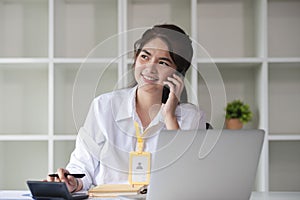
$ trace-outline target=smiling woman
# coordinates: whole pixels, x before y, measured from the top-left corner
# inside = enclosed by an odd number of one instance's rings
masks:
[[[169,24],[162,25],[157,25],[152,28],[147,30],[135,44],[134,49],[135,54],[133,67],[136,86],[103,94],[95,98],[91,106],[85,122],[78,135],[76,143],[76,147],[71,156],[70,161],[65,170],[62,168],[58,169],[58,177],[52,177],[48,176],[48,181],[63,181],[67,184],[69,191],[78,191],[82,189],[88,190],[92,185],[124,183],[128,185],[128,181],[134,179],[128,167],[133,165],[133,160],[141,162],[149,166],[146,162],[151,162],[150,155],[156,152],[158,136],[162,130],[193,129],[205,129],[205,115],[196,105],[181,102],[180,98],[184,90],[184,77],[186,72],[189,68],[193,52],[190,38],[182,29],[175,25]],[[80,179],[68,176],[64,176],[65,173],[82,173],[87,175]],[[148,160],[135,160],[140,158],[131,159],[133,155],[140,155],[131,153],[139,152],[143,155],[147,155]],[[166,101],[162,102],[163,94],[167,97]],[[168,93],[162,93],[168,87]]]
[[[154,38],[144,45],[138,56],[136,58],[134,66],[135,68],[135,78],[138,84],[139,88],[137,91],[136,105],[137,109],[137,113],[141,119],[143,127],[147,127],[150,123],[152,121],[151,116],[147,114],[153,105],[161,105],[161,98],[163,90],[163,85],[167,85],[170,89],[169,98],[170,100],[165,103],[169,106],[163,106],[162,110],[167,123],[166,122],[167,129],[178,129],[179,127],[175,114],[175,110],[178,103],[184,86],[183,81],[179,76],[175,74],[176,68],[177,68],[172,59],[169,52],[168,47],[162,39],[158,38]],[[160,111],[157,108],[156,113],[152,114],[154,116]],[[170,102],[173,104],[168,104]],[[152,111],[152,113],[156,111]]]
[[[135,58],[139,55],[146,43],[149,43],[149,41],[158,38],[162,40],[165,44],[164,45],[168,46],[164,50],[168,51],[169,57],[171,57],[171,61],[176,65],[176,69],[184,76],[190,66],[193,53],[192,43],[188,35],[186,35],[184,31],[179,27],[175,25],[171,24],[164,24],[162,25],[155,25],[152,29],[148,29],[143,35],[142,38],[135,42],[134,46]],[[152,48],[158,49],[158,46],[152,46]]]

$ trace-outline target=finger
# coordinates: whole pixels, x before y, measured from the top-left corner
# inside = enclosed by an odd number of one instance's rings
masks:
[[[184,78],[176,74],[173,75],[173,76],[180,84],[182,87],[184,84]]]
[[[163,84],[168,86],[170,90],[170,92],[173,92],[174,94],[175,90],[175,85],[169,81],[164,81]]]
[[[54,177],[47,176],[47,180],[46,181],[50,182],[54,182],[55,178],[54,180]]]
[[[176,88],[180,89],[182,84],[183,83],[178,80],[178,79],[171,77],[166,78],[168,79],[168,81],[172,82],[176,87]]]
[[[166,83],[168,82],[168,85],[170,88],[170,93],[171,95],[171,91],[174,95],[179,101],[180,97],[180,96],[183,90],[183,86],[180,82],[173,78],[169,77],[168,76],[168,81],[167,80]]]
[[[67,176],[67,181],[68,179],[67,185],[68,189],[70,192],[75,190],[78,186],[76,180],[76,178],[72,176]]]
[[[170,91],[167,102],[172,101],[170,102],[174,102],[177,106],[177,102],[178,103],[180,98],[178,97],[181,95],[176,94],[176,88],[174,84],[168,81],[165,81],[164,84],[169,86],[170,90]]]
[[[66,169],[60,168],[57,170],[57,173],[61,182],[66,182],[67,180],[66,176],[65,178],[65,173],[69,173],[68,172]]]
[[[177,80],[180,84],[181,88],[185,87],[184,86],[184,77],[182,75],[174,74],[173,73],[173,78]]]
[[[55,177],[54,180],[54,182],[61,182],[61,179],[57,177]]]
[[[67,179],[65,180],[69,182],[67,183],[73,183],[76,178],[73,176],[69,176],[71,175],[64,177]]]

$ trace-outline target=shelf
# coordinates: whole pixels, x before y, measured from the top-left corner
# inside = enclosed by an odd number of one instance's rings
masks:
[[[43,63],[47,64],[50,60],[47,58],[0,58],[0,64],[15,64],[32,63]]]
[[[283,134],[276,133],[278,134],[270,133],[269,132],[268,139],[270,141],[300,141],[300,133],[296,134],[284,134],[282,133]]]
[[[268,49],[270,57],[300,57],[300,42],[299,38],[300,32],[300,22],[299,24],[300,18],[300,1],[294,0],[268,0]]]
[[[118,60],[119,59],[113,58],[97,58],[87,57],[85,58],[54,58],[53,61],[55,63],[78,63],[82,64],[87,63],[113,63],[117,64]]]
[[[6,190],[12,189],[19,190],[27,190],[26,181],[30,179],[35,180],[42,180],[46,178],[48,164],[48,145],[46,141],[0,141],[0,158],[1,162],[0,169],[0,188]]]
[[[258,41],[255,33],[262,31],[257,28],[256,16],[260,13],[256,9],[257,5],[252,0],[216,0],[212,1],[208,0],[198,0],[197,10],[198,16],[197,15],[198,24],[197,22],[198,30],[198,44],[202,47],[198,53],[197,57],[207,57],[206,50],[211,57],[256,57],[260,52],[256,52]]]
[[[101,94],[114,90],[117,86],[118,81],[117,64],[101,64],[103,63],[95,64],[90,63],[80,64],[72,64],[64,63],[62,64],[55,64],[54,69],[54,133],[59,135],[66,134],[76,134],[78,130],[83,124],[90,106],[90,104],[95,97]]]
[[[262,63],[260,62],[236,62],[232,61],[234,62],[216,62],[212,65],[214,65],[220,69],[227,69],[232,70],[237,69],[254,70],[260,68]]]
[[[269,67],[269,132],[276,134],[280,133],[291,134],[298,134],[300,129],[300,125],[297,121],[299,118],[300,108],[298,105],[300,101],[300,63],[288,63],[284,64],[270,64]]]
[[[0,91],[1,95],[0,104],[0,133],[5,134],[47,134],[48,130],[48,80],[47,82],[48,76],[47,65],[41,64],[0,64]]]
[[[50,138],[46,135],[32,135],[28,134],[20,135],[10,135],[0,134],[0,141],[46,141]]]
[[[31,134],[23,135],[8,135],[0,134],[0,141],[46,141],[50,140],[59,141],[72,141],[76,140],[77,134],[77,133],[73,135],[56,135],[52,136],[46,135],[29,135]]]
[[[197,61],[199,63],[214,63],[227,64],[225,63],[232,64],[239,64],[237,65],[246,64],[253,64],[257,63],[258,64],[263,62],[264,60],[261,58],[254,58],[256,57],[250,58],[235,58],[231,57],[229,58],[198,58]]]
[[[46,57],[48,53],[48,5],[46,0],[36,1],[38,0],[9,1],[11,0],[0,0],[0,25],[1,29],[0,36],[0,57]]]
[[[100,1],[90,0],[78,0],[74,1],[64,0],[55,0],[54,3],[54,41],[54,57],[85,57],[99,44],[113,35],[117,35],[117,21],[118,17],[117,0],[104,0]],[[104,57],[115,57],[117,54],[117,39],[112,40],[107,42],[99,48],[97,50],[97,54],[95,57],[103,58]]]
[[[292,57],[288,58],[284,57],[279,58],[278,56],[277,58],[275,57],[271,58],[268,58],[268,62],[273,63],[300,63],[300,57]]]
[[[300,141],[271,141],[269,144],[269,153],[270,151],[269,162],[270,168],[269,173],[270,181],[269,186],[270,184],[270,191],[300,191],[300,173],[299,175],[300,167]]]

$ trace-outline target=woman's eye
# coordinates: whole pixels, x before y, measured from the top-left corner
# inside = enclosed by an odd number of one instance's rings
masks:
[[[168,67],[170,66],[167,62],[161,61],[158,63],[165,66],[169,66]]]
[[[142,53],[141,58],[143,58],[144,60],[148,59],[148,56],[143,54]]]

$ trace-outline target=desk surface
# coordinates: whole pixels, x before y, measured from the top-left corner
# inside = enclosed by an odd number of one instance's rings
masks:
[[[300,198],[300,192],[252,192],[252,194],[250,200],[299,200]]]
[[[300,192],[252,192],[252,194],[250,200],[299,200],[300,198]],[[16,200],[18,199],[27,200],[31,199],[32,200],[28,191],[5,190],[4,190],[0,190],[0,200],[12,200],[12,199]],[[117,199],[105,198],[101,198],[101,200],[115,200]],[[100,198],[89,198],[95,200]]]

